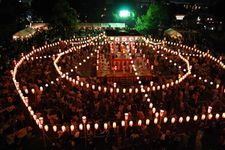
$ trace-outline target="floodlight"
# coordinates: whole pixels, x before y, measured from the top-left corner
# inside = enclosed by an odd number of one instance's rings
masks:
[[[119,16],[123,18],[130,17],[130,11],[126,10],[122,10],[119,12]]]

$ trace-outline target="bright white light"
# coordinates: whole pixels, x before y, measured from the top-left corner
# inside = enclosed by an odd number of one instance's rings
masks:
[[[176,20],[183,20],[185,16],[186,15],[176,15]]]
[[[122,17],[129,17],[130,16],[130,12],[127,10],[122,10],[119,12],[119,16]]]

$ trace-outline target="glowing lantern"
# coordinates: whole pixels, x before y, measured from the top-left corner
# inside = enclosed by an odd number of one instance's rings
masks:
[[[57,130],[57,126],[54,125],[53,127],[53,131],[56,132]]]
[[[129,126],[132,127],[133,125],[133,121],[131,121],[133,120],[129,121]]]
[[[34,111],[32,109],[30,112],[31,116],[35,115],[34,114]]]
[[[74,125],[71,125],[70,128],[71,131],[74,131],[75,128]]]
[[[101,91],[101,86],[98,86],[98,90]]]
[[[218,120],[220,116],[218,113],[215,115],[215,118]]]
[[[182,123],[183,121],[183,117],[180,117],[179,119],[179,123]]]
[[[90,124],[88,124],[86,126],[88,132],[90,129]]]
[[[63,133],[64,132],[66,131],[66,127],[63,125],[61,128]]]
[[[171,123],[174,124],[175,122],[175,118],[173,116],[171,119]]]
[[[167,123],[168,119],[167,117],[164,117],[163,121],[165,122],[163,123]]]
[[[135,88],[135,93],[138,93],[138,88]]]
[[[153,107],[153,103],[150,103],[149,106],[149,108],[152,108]]]
[[[41,91],[43,91],[43,87],[41,85],[40,90]]]
[[[222,116],[222,118],[225,118],[225,113],[223,113]]]
[[[157,86],[157,90],[160,90],[160,86]]]
[[[25,93],[28,94],[29,93],[28,89],[25,89]]]
[[[142,120],[138,120],[138,126],[141,126],[142,124]]]
[[[40,129],[43,129],[43,125],[40,124],[38,125]]]
[[[149,125],[150,124],[150,120],[148,119],[146,119],[146,125]]]
[[[119,93],[119,88],[116,88],[116,93]]]
[[[153,81],[150,81],[150,86],[153,86]]]
[[[218,84],[216,84],[216,88],[218,89],[220,85]]]
[[[44,128],[47,133],[49,129],[48,125],[45,125]]]
[[[196,114],[193,119],[195,121],[197,121],[198,117]]]
[[[116,126],[116,122],[113,122],[113,128],[115,129],[117,125]],[[122,122],[121,123],[122,125]]]
[[[121,126],[124,127],[125,125],[125,121],[123,119],[121,122]]]
[[[170,84],[168,83],[167,82],[166,87],[169,88]]]
[[[98,123],[95,123],[94,126],[95,129],[97,130],[99,127]]]
[[[154,87],[153,85],[152,90],[155,91],[155,86]]]
[[[33,115],[34,120],[36,121],[37,117],[37,115]]]
[[[83,124],[79,124],[79,130],[83,130]]]
[[[108,126],[108,124],[106,123],[104,123],[104,129],[107,130]]]
[[[113,83],[114,88],[116,88],[117,84],[115,83]]]
[[[152,109],[153,114],[154,113],[156,112],[156,108],[154,106]]]
[[[154,124],[157,124],[158,122],[158,118],[154,118]]]
[[[157,111],[155,114],[156,119],[159,115],[159,113]]]
[[[203,114],[202,113],[201,120],[205,120],[206,116],[207,115]]]
[[[106,92],[107,91],[107,87],[104,87],[104,92]]]
[[[187,116],[186,118],[186,122],[189,122],[190,120],[190,116]]]

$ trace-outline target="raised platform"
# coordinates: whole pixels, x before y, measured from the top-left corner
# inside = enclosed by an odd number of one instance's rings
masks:
[[[99,57],[104,59],[100,59],[99,68],[97,71],[97,77],[100,79],[107,79],[107,81],[113,81],[117,82],[121,80],[122,79],[128,79],[132,81],[138,80],[135,78],[137,77],[134,72],[131,66],[130,65],[131,69],[130,70],[126,69],[125,70],[126,66],[123,70],[112,70],[110,65],[108,61],[103,57]],[[152,72],[148,64],[147,66],[144,58],[138,57],[134,59],[134,63],[137,69],[138,75],[140,77],[144,77],[146,80],[152,78]]]

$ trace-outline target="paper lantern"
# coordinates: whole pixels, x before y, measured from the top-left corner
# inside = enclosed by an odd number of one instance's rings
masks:
[[[218,113],[215,115],[215,118],[218,120],[220,116]]]
[[[190,116],[187,116],[186,118],[186,122],[189,122],[190,120]]]
[[[45,125],[44,128],[47,133],[49,129],[48,125]]]
[[[201,120],[205,120],[206,116],[207,115],[203,114],[202,113]]]
[[[149,125],[150,123],[150,119],[146,119],[146,125]]]
[[[106,123],[104,123],[104,129],[107,130],[108,126],[108,124]]]
[[[125,121],[123,119],[121,122],[121,126],[124,127],[125,125]]]
[[[129,126],[132,127],[133,125],[133,121],[131,121],[133,120],[129,121]]]
[[[171,123],[174,124],[176,120],[175,119],[173,116],[171,119]]]
[[[142,124],[142,120],[138,120],[138,126],[141,126]]]
[[[153,114],[154,113],[156,112],[156,108],[154,106],[152,109]]]
[[[63,133],[64,132],[66,131],[66,127],[63,125],[61,128]]]
[[[79,124],[79,130],[83,130],[83,124]]]
[[[90,129],[90,124],[88,124],[86,126],[88,132]]]
[[[179,123],[182,123],[183,121],[183,117],[180,117],[179,119]]]
[[[157,111],[155,114],[155,118],[156,118],[160,115],[159,114]]]
[[[71,131],[74,131],[75,128],[74,125],[71,125],[70,128]]]
[[[113,122],[112,127],[113,125],[114,130],[115,129],[117,125],[116,126],[116,122]],[[122,125],[122,122],[121,123]]]
[[[94,126],[95,129],[97,130],[99,127],[98,123],[95,123]]]
[[[199,120],[198,119],[198,116],[196,114],[193,119],[195,121]]]
[[[209,114],[208,117],[209,120],[211,120],[213,116],[212,114]]]
[[[153,103],[150,103],[149,106],[149,108],[152,108],[153,107]]]
[[[163,122],[166,123],[167,123],[168,119],[167,117],[164,117]]]
[[[225,118],[225,113],[223,113],[222,116],[222,118]]]
[[[158,122],[158,118],[154,118],[154,124],[157,124]]]
[[[57,130],[57,126],[54,125],[53,127],[53,131],[56,132]]]

